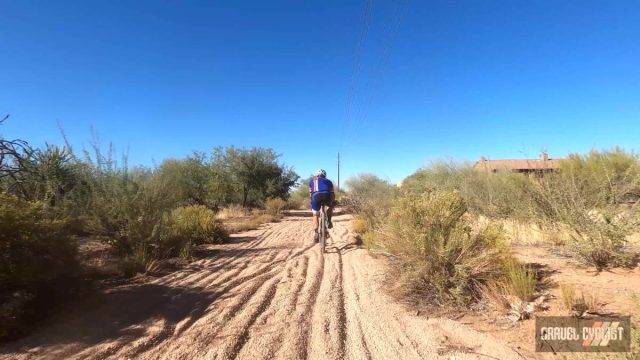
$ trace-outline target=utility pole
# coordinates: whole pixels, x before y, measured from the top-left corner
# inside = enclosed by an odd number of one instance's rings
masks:
[[[340,188],[340,155],[338,151],[337,158],[337,189],[339,192]]]

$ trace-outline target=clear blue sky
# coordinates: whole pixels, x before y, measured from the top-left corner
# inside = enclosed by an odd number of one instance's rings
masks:
[[[322,166],[333,176],[336,151],[342,152],[344,177],[358,172],[373,172],[396,182],[433,159],[475,160],[483,155],[493,158],[535,156],[544,148],[556,158],[569,152],[618,146],[637,150],[640,130],[640,2],[634,1],[416,1],[408,2],[372,1],[367,37],[358,51],[366,10],[365,1],[207,1],[0,1],[0,113],[11,113],[11,119],[0,131],[6,137],[23,137],[35,144],[62,143],[55,121],[59,121],[76,148],[89,145],[92,126],[104,142],[112,141],[121,151],[129,147],[130,162],[145,165],[221,145],[274,147],[303,176]]]

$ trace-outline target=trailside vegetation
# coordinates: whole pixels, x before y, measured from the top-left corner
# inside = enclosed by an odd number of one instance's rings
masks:
[[[629,245],[630,234],[638,234],[640,221],[638,202],[640,198],[640,158],[634,153],[615,148],[607,151],[593,151],[586,154],[573,154],[561,161],[559,171],[534,176],[505,171],[490,173],[476,170],[469,164],[439,162],[419,170],[397,186],[371,175],[361,175],[348,180],[350,204],[355,213],[354,228],[363,238],[365,244],[373,251],[389,255],[400,270],[400,281],[396,283],[407,299],[428,304],[465,306],[486,297],[505,299],[516,298],[523,302],[532,301],[536,290],[536,273],[517,262],[506,244],[525,239],[513,239],[503,225],[508,222],[530,226],[545,234],[550,246],[559,247],[564,253],[599,270],[618,266],[633,267],[638,265],[638,249]],[[526,237],[528,233],[516,234]]]
[[[128,276],[145,271],[155,260],[178,256],[189,260],[196,245],[223,241],[227,234],[216,214],[225,207],[239,206],[245,208],[267,207],[270,213],[280,213],[292,187],[297,183],[298,176],[291,168],[281,163],[276,151],[266,148],[216,148],[210,153],[196,152],[186,158],[165,160],[155,167],[135,167],[128,165],[126,155],[119,162],[111,145],[104,149],[96,142],[91,149],[76,153],[68,144],[63,146],[49,145],[36,149],[22,139],[7,139],[0,135],[0,340],[15,337],[27,330],[25,325],[42,316],[49,307],[42,305],[44,300],[53,304],[62,301],[75,291],[83,276],[77,255],[78,241],[89,238],[98,239],[110,245],[120,262],[121,271]]]

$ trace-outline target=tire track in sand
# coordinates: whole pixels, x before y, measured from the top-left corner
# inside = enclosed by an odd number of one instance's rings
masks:
[[[328,251],[323,254],[312,240],[308,217],[290,216],[280,223],[265,225],[261,229],[232,236],[230,243],[212,246],[211,257],[193,263],[185,269],[163,277],[146,285],[127,286],[108,291],[101,296],[102,302],[93,308],[82,308],[57,322],[43,327],[31,336],[1,347],[0,359],[77,358],[193,359],[433,359],[442,358],[473,359],[477,358],[520,359],[520,355],[491,336],[479,333],[454,321],[414,316],[386,295],[380,281],[386,270],[384,263],[371,257],[366,250],[356,247],[348,230],[349,216],[336,216]]]

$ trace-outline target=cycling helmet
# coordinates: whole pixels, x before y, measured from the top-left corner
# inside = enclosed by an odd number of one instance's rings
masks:
[[[326,177],[326,171],[323,169],[318,169],[315,173],[314,175],[320,177],[320,176],[322,177]]]

